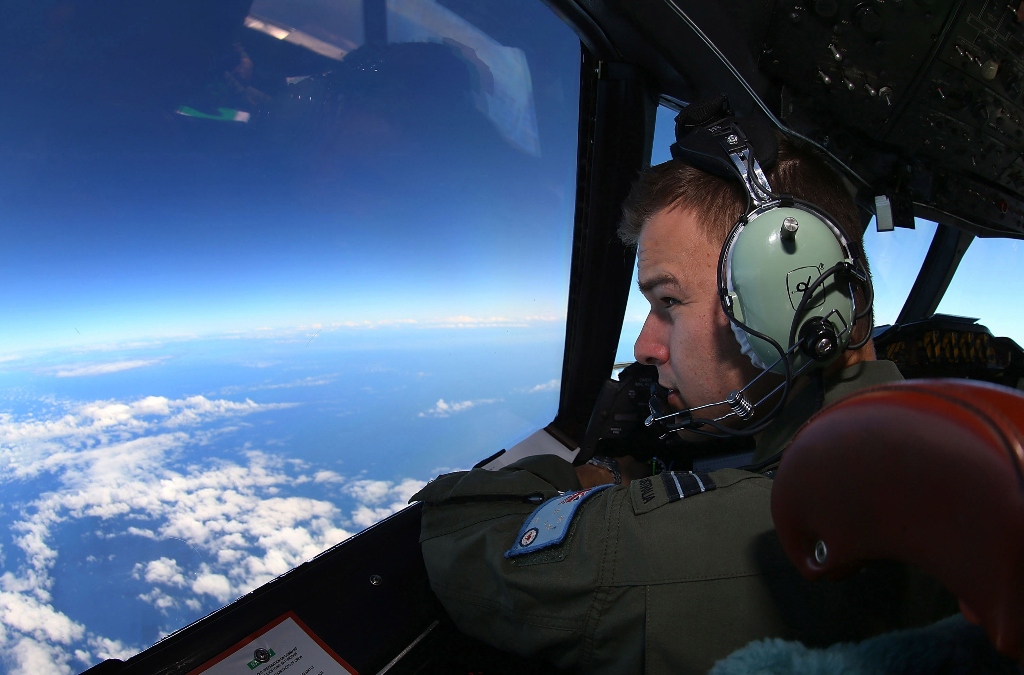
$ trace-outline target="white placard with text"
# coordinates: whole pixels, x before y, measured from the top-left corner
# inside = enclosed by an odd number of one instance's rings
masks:
[[[356,675],[356,671],[335,655],[304,626],[291,613],[264,632],[249,639],[243,644],[234,648],[227,654],[194,671],[189,675],[286,675]]]

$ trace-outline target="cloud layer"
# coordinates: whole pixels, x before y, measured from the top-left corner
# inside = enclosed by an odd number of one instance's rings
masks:
[[[526,390],[526,393],[537,393],[553,391],[558,391],[560,388],[560,379],[552,379],[551,381],[536,385]]]
[[[18,516],[11,527],[15,549],[0,550],[0,654],[9,673],[74,673],[106,657],[126,657],[147,645],[127,645],[115,637],[105,636],[61,611],[53,602],[54,567],[60,556],[61,531],[75,522],[99,522],[107,537],[127,537],[133,541],[172,542],[195,553],[193,562],[163,554],[136,562],[130,576],[143,590],[137,597],[141,610],[169,615],[186,611],[195,615],[231,601],[403,507],[424,482],[411,479],[396,481],[353,479],[243,446],[237,460],[226,459],[223,447],[242,418],[289,406],[197,397],[175,399],[153,396],[130,401],[55,402],[48,414],[20,417],[0,412],[0,485],[14,486],[33,481],[50,486],[30,502],[10,505]],[[348,506],[344,511],[334,500],[298,495],[295,486],[315,486],[322,495],[332,492]]]
[[[482,399],[447,402],[442,398],[431,408],[418,414],[419,417],[424,417],[445,418],[457,413],[464,412],[476,406],[499,402],[503,399]]]
[[[54,374],[58,377],[73,377],[92,376],[106,374],[156,365],[166,360],[165,358],[125,360],[113,362],[61,367],[57,368]]]

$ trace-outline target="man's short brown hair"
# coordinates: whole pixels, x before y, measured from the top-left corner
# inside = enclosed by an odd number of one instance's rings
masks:
[[[746,201],[745,194],[738,180],[727,180],[700,170],[678,160],[672,160],[648,169],[636,180],[623,206],[623,216],[618,232],[620,239],[628,245],[636,245],[643,227],[652,216],[665,209],[677,208],[693,213],[703,234],[713,243],[721,245],[745,209]],[[780,139],[778,161],[766,174],[773,191],[812,203],[836,220],[850,238],[854,253],[863,260],[862,239],[863,231],[855,204],[840,177],[818,154],[786,139]]]

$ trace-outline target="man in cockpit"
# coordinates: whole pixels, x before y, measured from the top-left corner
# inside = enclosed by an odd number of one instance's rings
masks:
[[[424,502],[421,542],[432,587],[460,629],[506,651],[544,658],[559,666],[590,673],[704,673],[720,658],[760,637],[785,637],[813,646],[860,639],[894,628],[927,622],[956,610],[941,592],[903,567],[879,563],[847,582],[810,585],[800,579],[777,543],[770,513],[771,475],[788,440],[815,411],[862,387],[902,379],[894,363],[877,360],[870,339],[870,284],[847,284],[845,317],[824,311],[841,280],[866,276],[857,211],[839,176],[817,155],[783,140],[760,164],[736,150],[758,177],[730,178],[685,149],[672,148],[675,159],[642,173],[625,204],[620,237],[638,248],[638,284],[652,307],[634,349],[637,361],[657,367],[660,385],[668,391],[659,419],[678,437],[700,439],[702,452],[711,447],[701,434],[726,437],[747,434],[754,450],[731,468],[650,474],[650,464],[627,460],[612,464],[600,461],[577,467],[555,456],[532,456],[497,471],[477,470],[440,476],[412,499]],[[833,218],[843,250],[832,277],[803,284],[802,290],[781,301],[801,311],[815,305],[824,319],[798,331],[804,354],[756,337],[765,333],[752,327],[757,312],[776,313],[776,307],[757,307],[757,283],[773,253],[743,253],[735,236],[737,220],[756,224],[758,200],[784,195],[782,207],[809,201]],[[800,210],[794,227],[797,245],[810,241],[810,217]],[[763,245],[793,246],[792,232],[771,238]],[[753,267],[754,287],[743,289],[743,266]],[[742,125],[731,128],[754,139],[758,131]],[[733,453],[737,443],[722,441]]]

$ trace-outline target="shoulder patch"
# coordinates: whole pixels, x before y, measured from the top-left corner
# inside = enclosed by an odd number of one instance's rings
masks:
[[[666,504],[716,489],[717,485],[708,473],[700,472],[678,472],[666,471],[657,475],[634,481],[630,484],[631,497],[634,513],[639,514],[645,513]]]
[[[526,520],[518,532],[516,540],[512,547],[504,554],[506,558],[510,559],[559,545],[565,540],[576,513],[583,502],[593,495],[606,488],[613,487],[613,484],[604,484],[585,490],[555,496],[537,507]]]

